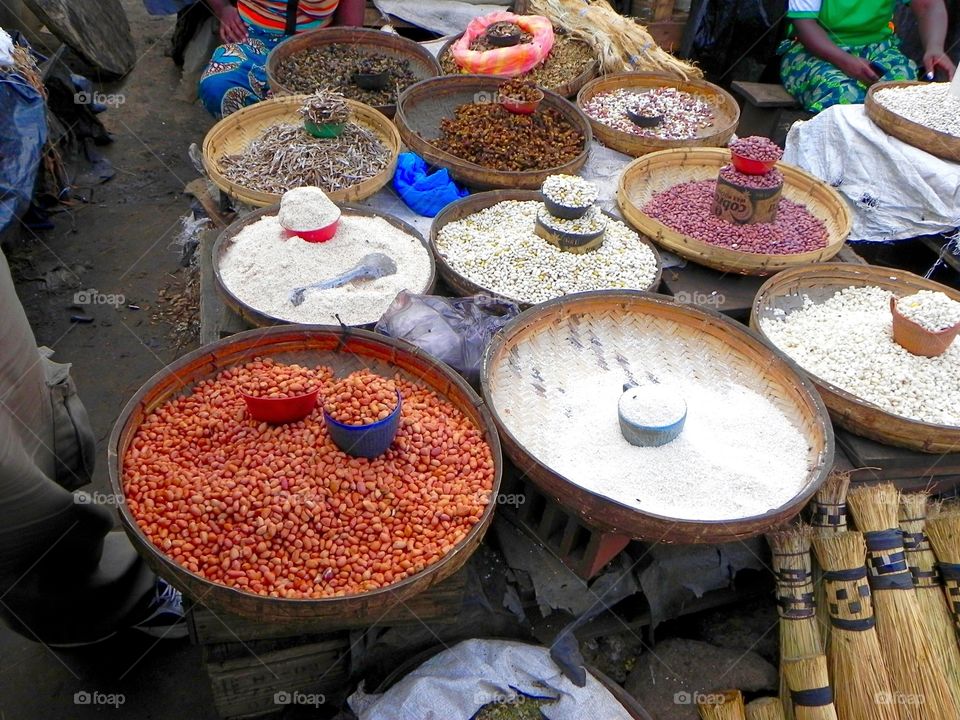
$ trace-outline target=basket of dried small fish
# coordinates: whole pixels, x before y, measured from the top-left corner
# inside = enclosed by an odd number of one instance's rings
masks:
[[[320,93],[313,95],[292,95],[275,98],[241,109],[218,122],[206,135],[203,145],[203,161],[208,177],[221,189],[235,199],[258,208],[278,203],[283,192],[296,187],[311,186],[322,187],[334,202],[356,202],[371,196],[388,183],[394,172],[401,142],[398,131],[386,116],[369,106],[351,100]],[[349,111],[349,120],[335,137],[315,137],[304,124],[333,102],[345,104]]]

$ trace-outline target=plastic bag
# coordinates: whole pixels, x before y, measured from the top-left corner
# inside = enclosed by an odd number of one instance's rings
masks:
[[[461,298],[449,298],[427,295],[418,295],[401,290],[375,327],[376,331],[387,336],[405,340],[424,350],[457,370],[473,385],[478,385],[481,364],[484,352],[492,337],[513,318],[520,314],[516,304],[501,299],[484,296]]]
[[[0,234],[21,213],[28,207],[31,199],[47,134],[45,101],[37,90],[15,73],[8,73],[0,79],[0,169]]]
[[[531,70],[545,59],[554,45],[554,36],[552,22],[546,17],[537,15],[521,16],[505,11],[492,13],[472,20],[461,37],[451,48],[451,53],[458,66],[465,71],[470,73],[515,76]],[[498,22],[506,22],[515,23],[523,30],[533,35],[531,42],[513,46],[481,51],[470,50],[471,43],[485,32],[487,27]]]

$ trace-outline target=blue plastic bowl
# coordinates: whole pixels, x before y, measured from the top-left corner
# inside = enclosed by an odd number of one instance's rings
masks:
[[[392,443],[398,430],[401,416],[402,396],[397,391],[397,405],[391,414],[382,420],[366,425],[351,425],[340,423],[323,410],[324,419],[331,437],[339,449],[348,454],[355,457],[375,458],[385,453]]]

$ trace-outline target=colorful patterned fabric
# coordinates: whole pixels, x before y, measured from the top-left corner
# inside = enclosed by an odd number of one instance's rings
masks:
[[[553,25],[549,19],[543,16],[519,16],[506,11],[498,11],[485,16],[474,18],[468,25],[463,35],[451,48],[451,54],[459,67],[468,73],[515,76],[528,71],[544,60],[554,45]],[[512,46],[483,51],[470,50],[471,43],[486,31],[486,27],[501,21],[514,23],[533,36],[531,42]]]
[[[868,87],[862,83],[848,76],[834,65],[813,55],[799,41],[785,41],[779,50],[782,55],[781,78],[784,87],[809,111],[818,112],[837,104],[859,104],[864,103]],[[879,64],[886,70],[881,80],[916,80],[917,68],[914,62],[902,54],[899,49],[900,42],[894,35],[880,42],[857,47],[842,47],[846,52]]]
[[[204,106],[214,117],[221,118],[243,107],[265,99],[268,89],[265,65],[269,52],[285,37],[281,34],[266,31],[248,25],[248,39],[242,43],[233,43],[222,45],[216,48],[199,81],[199,96]]]
[[[893,32],[891,23],[898,0],[789,0],[787,17],[794,19],[817,19],[837,45],[859,47],[879,42],[889,37]]]
[[[281,32],[285,30],[286,25],[287,1],[261,0],[238,0],[237,7],[239,14],[247,24],[266,30]],[[299,0],[296,32],[327,26],[331,21],[340,0]]]

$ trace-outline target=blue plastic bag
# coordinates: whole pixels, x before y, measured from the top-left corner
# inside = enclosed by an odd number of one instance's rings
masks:
[[[399,154],[392,185],[399,196],[415,213],[427,217],[434,217],[448,204],[469,194],[467,190],[456,185],[445,168],[430,173],[426,162],[419,155],[409,152]]]
[[[150,15],[165,15],[176,14],[181,10],[196,3],[199,0],[143,0],[145,7]]]
[[[14,73],[3,76],[0,80],[0,234],[28,207],[31,199],[47,134],[45,104],[41,94],[18,75]]]

